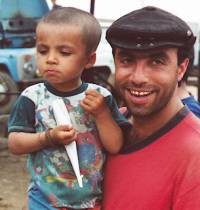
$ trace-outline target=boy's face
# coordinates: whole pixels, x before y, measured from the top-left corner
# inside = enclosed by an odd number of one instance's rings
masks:
[[[36,35],[37,39],[36,46],[37,51],[36,54],[36,58],[37,66],[42,76],[46,80],[50,83],[57,89],[61,91],[67,91],[75,89],[80,86],[81,82],[81,75],[84,68],[88,68],[92,65],[95,60],[95,54],[87,55],[86,52],[85,46],[82,40],[81,32],[79,28],[80,27],[63,24],[58,25],[52,24],[41,23],[38,27],[36,31]]]

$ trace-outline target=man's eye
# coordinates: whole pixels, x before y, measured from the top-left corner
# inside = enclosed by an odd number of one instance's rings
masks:
[[[154,59],[153,62],[153,64],[157,65],[164,64],[164,61],[161,59]]]
[[[120,57],[120,62],[124,64],[127,64],[133,61],[134,60],[130,57],[122,57],[121,59]]]

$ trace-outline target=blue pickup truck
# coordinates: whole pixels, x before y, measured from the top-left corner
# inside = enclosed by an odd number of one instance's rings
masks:
[[[35,30],[37,22],[41,17],[49,11],[48,3],[44,0],[0,0],[0,114],[8,114],[13,103],[16,99],[18,93],[28,84],[33,83],[37,79],[35,61]]]

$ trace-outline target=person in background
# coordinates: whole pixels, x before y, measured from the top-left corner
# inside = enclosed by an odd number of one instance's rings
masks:
[[[11,152],[18,155],[23,154],[28,154],[28,168],[31,178],[28,193],[28,210],[57,210],[55,209],[65,210],[78,209],[97,210],[101,209],[103,170],[103,167],[107,152],[113,153],[117,153],[123,145],[123,135],[122,130],[128,123],[126,119],[119,113],[116,103],[110,92],[104,88],[95,84],[83,83],[81,79],[81,73],[95,63],[96,55],[96,50],[100,40],[101,34],[101,28],[97,20],[92,15],[85,11],[70,7],[63,7],[63,8],[52,10],[45,16],[40,21],[36,29],[36,60],[38,68],[45,81],[29,87],[22,92],[17,101],[10,115],[8,127],[9,131],[8,144]],[[55,99],[62,99],[69,113],[72,122],[72,126],[65,125],[57,126],[54,114],[53,115],[52,104]],[[79,187],[76,177],[64,146],[76,140],[80,171],[83,176],[83,187]]]
[[[57,4],[56,3],[57,0],[51,0],[52,5],[52,9],[58,9],[63,7]]]
[[[181,99],[184,105],[188,105],[187,106],[196,116],[200,118],[200,104],[188,90],[187,86],[188,78],[190,73],[193,69],[194,55],[194,47],[191,52],[191,53],[188,66],[187,65],[187,69],[184,75],[182,80],[178,83],[178,87],[177,92],[178,95]]]
[[[196,38],[187,23],[175,15],[156,7],[149,6],[135,10],[123,16],[117,20],[109,27],[106,33],[106,38],[112,47],[116,69],[115,74],[115,81],[119,91],[127,106],[132,116],[133,127],[127,134],[125,145],[118,155],[109,155],[106,163],[105,170],[103,198],[103,210],[195,210],[199,210],[200,202],[200,121],[181,101],[176,92],[178,86],[178,82],[181,81],[189,63],[189,54],[194,45]]]

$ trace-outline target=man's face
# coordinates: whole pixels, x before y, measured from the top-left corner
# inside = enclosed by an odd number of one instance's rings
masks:
[[[187,65],[187,61],[184,63],[178,66],[177,61],[177,48],[167,48],[159,49],[148,51],[144,51],[126,50],[117,48],[115,52],[116,78],[116,84],[129,109],[132,113],[134,117],[143,117],[155,114],[161,111],[169,112],[172,107],[175,106],[175,96],[174,92],[177,86],[177,82],[182,78],[184,72]]]

